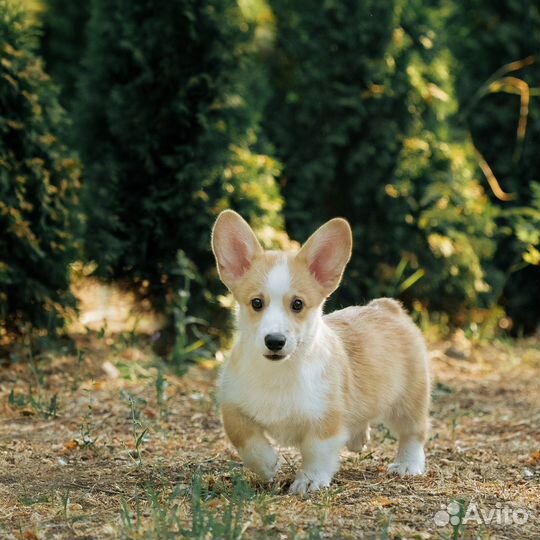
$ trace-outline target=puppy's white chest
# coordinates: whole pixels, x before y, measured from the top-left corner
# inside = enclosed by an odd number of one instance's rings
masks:
[[[297,425],[315,422],[324,417],[327,409],[329,389],[321,375],[321,370],[314,366],[310,369],[298,369],[294,366],[274,366],[270,364],[267,369],[255,370],[251,369],[234,371],[225,368],[222,375],[220,387],[220,398],[223,402],[234,403],[245,413],[272,432],[282,430],[279,426]],[[276,438],[280,438],[278,433],[272,433]]]

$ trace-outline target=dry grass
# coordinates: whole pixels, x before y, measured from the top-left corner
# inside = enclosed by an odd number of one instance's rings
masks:
[[[53,355],[11,365],[0,370],[0,537],[5,538],[173,538],[181,536],[201,538],[345,538],[540,538],[540,350],[537,342],[503,343],[473,347],[471,352],[440,343],[433,346],[434,397],[432,438],[427,448],[429,472],[424,478],[404,479],[387,476],[384,471],[395,451],[395,444],[383,429],[376,430],[367,454],[343,453],[342,467],[330,489],[306,499],[285,495],[299,457],[292,451],[282,451],[285,463],[276,483],[264,486],[242,470],[235,454],[224,439],[214,397],[216,365],[197,366],[182,378],[166,373],[166,388],[157,380],[158,368],[147,342],[88,333],[75,338],[80,355],[57,352]],[[460,527],[435,525],[434,514],[455,500],[471,501],[486,511],[523,508],[530,514],[526,524],[504,524],[495,512],[490,524],[468,523]],[[57,393],[57,418],[51,398]],[[26,351],[16,351],[22,361]]]

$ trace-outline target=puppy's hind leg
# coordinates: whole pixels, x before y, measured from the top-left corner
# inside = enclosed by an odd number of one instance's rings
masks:
[[[424,443],[427,437],[428,423],[427,418],[420,422],[412,421],[410,418],[398,417],[389,422],[391,428],[398,437],[398,452],[396,461],[388,467],[388,472],[398,474],[402,476],[407,475],[420,475],[425,473],[425,462]]]
[[[417,436],[405,436],[401,435],[399,439],[399,447],[396,461],[388,467],[388,472],[398,474],[402,476],[407,475],[422,475],[425,471],[425,456],[423,444]]]
[[[389,473],[396,473],[402,475],[422,475],[425,471],[425,461],[424,444],[426,440],[429,427],[429,386],[426,381],[421,381],[415,390],[403,399],[398,410],[394,409],[394,413],[387,420],[388,427],[398,436],[398,454],[395,462],[390,465],[388,469]]]
[[[426,440],[429,427],[429,411],[430,401],[429,360],[425,346],[422,340],[418,340],[410,352],[408,371],[408,379],[404,385],[404,394],[395,404],[388,418],[388,426],[398,437],[398,453],[396,461],[388,467],[389,472],[404,475],[422,475],[425,471],[425,461],[424,444]]]
[[[365,448],[370,439],[370,427],[368,424],[364,424],[359,427],[349,439],[346,444],[348,450],[355,452],[362,452]]]

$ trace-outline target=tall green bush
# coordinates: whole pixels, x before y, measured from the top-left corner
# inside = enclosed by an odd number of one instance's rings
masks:
[[[26,24],[22,15],[9,0],[0,0],[0,231],[0,327],[16,330],[26,323],[31,323],[34,327],[52,330],[61,325],[67,309],[75,305],[69,289],[69,264],[78,254],[77,236],[80,231],[80,220],[78,212],[79,182],[79,165],[63,144],[60,136],[66,124],[64,112],[58,103],[57,89],[43,70],[41,61],[36,55],[36,41],[32,31]]]
[[[94,0],[92,8],[80,95],[75,110],[78,143],[85,166],[85,204],[88,214],[86,241],[87,258],[96,262],[98,276],[123,281],[151,299],[158,309],[163,309],[181,284],[177,261],[177,250],[182,250],[196,267],[200,281],[195,283],[193,311],[200,313],[217,302],[200,301],[202,293],[220,291],[209,247],[210,227],[219,210],[231,206],[259,223],[280,227],[278,212],[282,203],[274,179],[279,173],[279,165],[263,154],[257,142],[260,104],[249,101],[248,90],[261,85],[255,61],[256,44],[252,24],[244,18],[233,0],[167,0],[128,2],[117,0]]]
[[[485,0],[465,0],[452,3],[448,27],[448,35],[452,51],[458,61],[456,65],[456,85],[461,107],[461,116],[470,130],[474,143],[493,173],[503,191],[512,197],[508,200],[497,190],[489,192],[492,201],[500,210],[499,229],[506,236],[499,242],[496,257],[496,265],[506,275],[500,301],[514,320],[518,330],[532,331],[540,322],[540,198],[540,32],[540,3],[515,0],[492,2]],[[523,110],[521,92],[525,92],[524,99],[529,105]]]
[[[65,107],[70,108],[76,95],[77,83],[80,74],[82,59],[84,53],[86,41],[86,26],[90,12],[91,0],[76,1],[70,0],[44,0],[44,9],[41,17],[42,33],[40,50],[45,62],[46,69],[56,83],[60,86],[62,103]]]
[[[474,152],[456,118],[457,106],[453,75],[454,63],[443,36],[446,13],[436,2],[400,1],[389,2],[338,0],[321,4],[312,0],[272,0],[277,32],[273,63],[274,97],[270,103],[265,123],[277,155],[284,165],[285,216],[288,231],[297,239],[304,240],[315,224],[339,214],[351,220],[356,247],[344,282],[335,299],[335,305],[364,301],[376,295],[398,295],[408,302],[418,299],[431,308],[457,314],[465,308],[489,301],[498,279],[498,273],[485,271],[494,250],[495,213],[482,187],[475,166]]]

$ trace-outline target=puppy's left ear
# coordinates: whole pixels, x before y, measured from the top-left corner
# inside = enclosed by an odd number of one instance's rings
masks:
[[[339,286],[345,266],[350,259],[352,250],[352,233],[349,223],[343,218],[334,218],[323,225],[314,233],[309,238],[298,253],[297,258],[306,264],[311,274],[322,287],[327,297]]]

